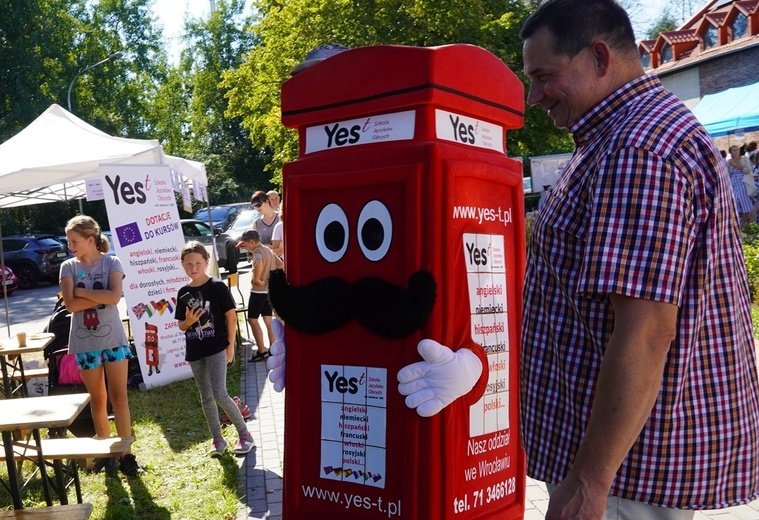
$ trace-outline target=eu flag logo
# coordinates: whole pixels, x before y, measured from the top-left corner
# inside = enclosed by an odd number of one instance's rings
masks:
[[[120,247],[125,247],[142,241],[141,234],[136,221],[132,223],[122,226],[116,227],[115,231],[119,241]]]

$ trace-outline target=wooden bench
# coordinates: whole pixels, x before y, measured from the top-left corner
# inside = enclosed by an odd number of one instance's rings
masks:
[[[61,461],[65,459],[70,461],[71,467],[69,471],[75,486],[77,501],[81,505],[82,499],[77,460],[82,459],[107,458],[117,458],[122,456],[128,449],[134,441],[134,437],[88,438],[66,437],[62,438],[42,439],[41,443],[43,458],[46,462],[52,461],[55,474],[56,485],[61,503],[66,505],[67,501],[65,490],[71,482],[64,484],[63,479],[64,470]],[[37,449],[35,441],[19,441],[14,443],[14,452],[18,458],[37,458]],[[5,453],[2,444],[0,444],[0,461],[5,461]]]
[[[85,520],[89,518],[92,512],[93,508],[92,504],[86,503],[71,505],[62,505],[49,507],[0,511],[0,520]]]
[[[24,368],[24,375],[27,380],[28,379],[39,377],[47,377],[49,373],[49,369],[46,367],[41,368]],[[10,374],[9,377],[12,380],[20,380],[21,376],[20,371],[14,371],[14,373]],[[0,382],[3,382],[4,379],[0,373]]]
[[[49,368],[24,368],[24,376],[27,381],[31,379],[36,378],[42,377],[47,378],[49,374]],[[17,370],[10,374],[8,378],[14,381],[19,381],[21,378],[21,372]],[[0,384],[4,384],[4,379],[0,373]]]
[[[8,398],[16,394],[20,394],[25,397],[28,393],[25,385],[34,378],[41,378],[48,379],[49,371],[47,367],[41,368],[24,368],[24,377],[22,378],[20,369],[9,365],[9,375],[8,379],[13,383],[10,387],[10,395],[5,397]],[[0,372],[0,389],[5,389],[5,379]],[[47,380],[45,384],[47,385]]]

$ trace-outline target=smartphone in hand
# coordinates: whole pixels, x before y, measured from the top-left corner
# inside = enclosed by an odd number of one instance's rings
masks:
[[[180,301],[185,304],[188,309],[202,308],[200,303],[192,294],[188,293],[183,293],[179,298]],[[210,320],[207,312],[204,309],[198,321],[201,327],[205,326]]]

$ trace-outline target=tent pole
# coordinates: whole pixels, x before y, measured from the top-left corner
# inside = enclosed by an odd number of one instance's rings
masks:
[[[5,311],[7,332],[9,338],[11,337],[8,301],[7,287],[3,281],[2,291],[3,291]],[[2,227],[0,222],[0,268],[2,269],[2,273],[5,273],[4,251],[2,244]]]
[[[216,256],[217,247],[216,241],[216,237],[213,225],[211,211],[210,203],[210,198],[206,197],[208,200],[206,200],[206,205],[208,217],[208,223],[210,228],[212,232],[212,256],[210,264],[211,275],[215,277],[220,279],[221,277],[217,259]]]

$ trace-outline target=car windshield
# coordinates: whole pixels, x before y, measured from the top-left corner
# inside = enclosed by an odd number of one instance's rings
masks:
[[[56,239],[52,238],[39,238],[36,240],[38,247],[51,247],[57,249],[59,249],[64,245]]]
[[[188,222],[182,222],[183,233],[185,237],[193,237],[212,236],[213,234],[211,230],[208,225],[202,222],[196,221],[192,221]]]
[[[214,221],[224,220],[231,208],[225,207],[213,207],[210,209],[211,215],[211,220]],[[208,218],[208,208],[204,208],[195,212],[194,218],[205,222]]]
[[[250,228],[255,220],[260,216],[260,212],[253,210],[248,210],[240,213],[240,214],[231,226],[229,230],[244,230]]]

